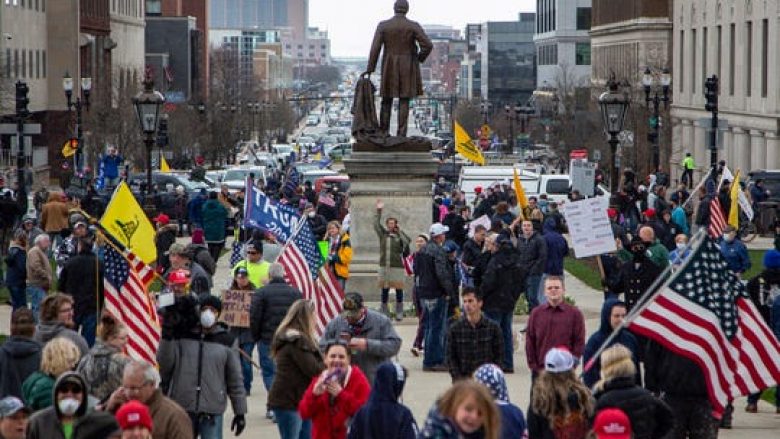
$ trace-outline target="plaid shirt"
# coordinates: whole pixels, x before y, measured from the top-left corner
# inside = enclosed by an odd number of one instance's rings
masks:
[[[503,360],[503,338],[499,325],[483,315],[477,325],[472,325],[465,315],[450,326],[447,339],[447,362],[453,380],[469,378],[478,367],[487,363],[501,364]]]

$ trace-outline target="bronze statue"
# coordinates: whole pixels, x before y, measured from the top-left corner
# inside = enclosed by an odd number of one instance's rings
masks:
[[[410,99],[423,94],[420,66],[431,53],[433,46],[429,38],[417,22],[409,20],[405,16],[409,9],[408,0],[396,0],[394,7],[395,14],[393,18],[381,22],[377,27],[370,52],[367,70],[364,75],[374,73],[380,52],[384,46],[382,61],[382,75],[380,87],[381,105],[379,127],[382,134],[387,135],[389,131],[393,98],[399,98],[398,117],[398,137],[406,137],[407,130]]]

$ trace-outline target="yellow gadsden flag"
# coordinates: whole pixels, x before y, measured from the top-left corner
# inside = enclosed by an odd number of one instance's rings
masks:
[[[78,149],[78,139],[69,139],[64,142],[62,149],[62,155],[66,158],[70,157],[74,155]]]
[[[485,164],[484,158],[478,146],[473,141],[468,134],[458,122],[455,122],[455,147],[456,151],[472,162],[481,165]]]
[[[160,172],[161,172],[165,173],[170,172],[170,168],[164,156],[161,156],[160,168]]]
[[[517,168],[513,168],[514,179],[513,180],[517,201],[521,208],[520,213],[522,216],[522,210],[528,206],[528,200],[524,191],[524,189],[520,181],[518,173],[516,169]]]
[[[728,224],[733,226],[737,231],[739,228],[739,200],[738,200],[740,192],[740,170],[737,170],[736,175],[731,183],[730,192],[730,207],[728,220]]]
[[[108,205],[100,223],[112,236],[132,251],[148,265],[156,260],[155,230],[125,182],[123,181],[117,187]]]

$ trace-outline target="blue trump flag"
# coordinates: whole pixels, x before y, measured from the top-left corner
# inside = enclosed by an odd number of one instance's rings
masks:
[[[295,208],[289,205],[275,203],[261,191],[252,185],[248,185],[246,193],[245,206],[244,227],[258,228],[273,233],[280,243],[285,243],[293,234],[294,229],[300,218],[300,216]]]

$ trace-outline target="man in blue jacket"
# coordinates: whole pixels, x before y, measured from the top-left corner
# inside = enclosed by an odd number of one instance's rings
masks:
[[[558,232],[556,223],[554,219],[549,217],[544,220],[543,227],[543,237],[547,247],[547,256],[545,264],[544,272],[538,293],[537,292],[538,302],[541,304],[545,302],[544,292],[543,288],[544,280],[547,276],[560,276],[562,279],[564,272],[564,258],[569,254],[569,248],[567,242],[563,236]]]
[[[119,182],[119,170],[124,160],[122,156],[118,155],[117,148],[115,147],[110,147],[108,155],[104,156],[101,162],[105,184],[106,187],[115,187]]]
[[[207,191],[204,187],[200,191],[198,196],[189,201],[188,206],[188,215],[192,228],[190,229],[203,228],[203,213],[202,208],[207,199]]]
[[[722,238],[720,244],[720,249],[728,265],[728,268],[740,278],[744,272],[751,268],[751,263],[746,246],[742,241],[737,238],[736,230],[731,224],[724,228]]]

